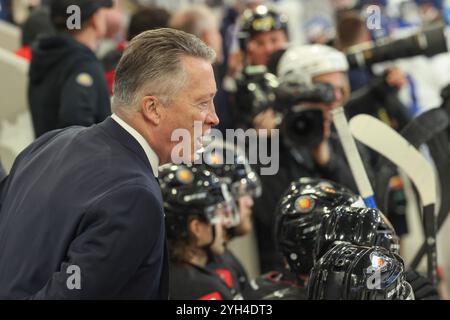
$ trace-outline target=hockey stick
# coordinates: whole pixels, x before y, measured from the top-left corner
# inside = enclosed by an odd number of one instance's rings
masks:
[[[437,216],[437,234],[443,226],[450,212],[450,198],[446,196],[450,193],[450,154],[448,134],[447,131],[450,123],[448,113],[442,108],[437,108],[428,111],[422,114],[406,126],[401,132],[404,137],[416,146],[426,143],[429,148],[432,157],[434,161],[439,180],[440,192],[441,196],[440,203],[440,207]],[[418,252],[415,256],[410,265],[411,269],[416,269],[426,252],[426,243],[423,243]]]
[[[348,162],[359,192],[368,208],[376,208],[376,203],[375,203],[373,190],[368,177],[354,139],[350,131],[349,125],[342,106],[332,111],[333,122],[338,134]]]
[[[423,217],[425,237],[427,245],[427,258],[428,276],[431,282],[436,284],[436,270],[437,266],[436,251],[435,217],[434,213],[436,201],[436,191],[435,176],[433,168],[417,149],[416,149],[396,131],[376,118],[363,114],[351,118],[350,125],[350,129],[355,138],[370,148],[387,158],[405,172],[417,188],[423,205]]]

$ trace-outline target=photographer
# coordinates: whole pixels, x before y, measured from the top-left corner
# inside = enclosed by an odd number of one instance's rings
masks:
[[[225,80],[225,89],[230,92],[230,103],[232,107],[234,122],[236,127],[244,127],[248,124],[243,122],[241,114],[235,106],[239,103],[240,98],[236,92],[239,88],[239,83],[245,82],[246,74],[246,68],[254,66],[266,66],[269,62],[270,57],[276,52],[285,48],[288,44],[288,30],[287,17],[264,5],[260,5],[252,9],[247,9],[240,17],[238,23],[238,38],[241,55],[239,58],[239,63],[230,60],[228,74],[234,78],[232,80],[229,76]],[[257,116],[251,126],[260,129],[274,129],[276,126],[276,117],[274,111],[270,108]]]
[[[312,86],[313,77],[326,78],[334,87],[332,99],[325,103],[314,103],[307,106],[314,110],[311,117],[293,124],[292,130],[286,129],[281,124],[281,141],[279,155],[280,168],[277,174],[270,176],[261,176],[263,191],[262,197],[255,201],[255,212],[254,219],[259,249],[261,268],[262,272],[279,270],[283,267],[282,258],[276,248],[273,229],[275,208],[279,200],[291,181],[295,180],[301,177],[317,177],[337,181],[356,191],[356,187],[342,151],[339,140],[331,131],[331,110],[345,103],[349,95],[348,83],[346,79],[347,62],[343,54],[331,48],[321,45],[316,46],[305,46],[306,50],[292,63],[287,61],[286,66],[295,66],[299,64],[306,69],[292,70],[294,79],[297,83],[307,75]],[[265,73],[264,68],[254,69],[246,68],[246,82],[242,83],[238,96],[239,105],[237,110],[246,126],[261,129],[272,129],[279,126],[279,119],[284,118],[284,124],[298,117],[287,112],[289,107],[275,107],[280,102],[273,98],[277,89],[277,81],[275,76]],[[266,116],[273,117],[274,121],[267,121]],[[255,90],[244,90],[251,87]],[[300,60],[306,62],[301,65]]]
[[[288,50],[282,57],[278,66],[278,71],[281,82],[291,81],[288,79],[297,79],[296,81],[305,85],[329,84],[333,86],[336,100],[328,106],[323,104],[318,106],[323,112],[324,124],[324,139],[317,149],[312,151],[313,155],[317,154],[321,157],[327,159],[333,158],[327,156],[330,143],[324,143],[328,139],[338,144],[337,153],[343,156],[339,142],[330,129],[331,121],[330,111],[340,105],[344,105],[349,118],[359,113],[368,113],[384,120],[383,115],[387,114],[393,127],[400,127],[406,123],[408,118],[401,113],[401,106],[394,104],[399,101],[391,90],[395,90],[383,80],[379,80],[382,84],[378,86],[367,88],[350,97],[347,76],[348,64],[346,68],[341,68],[342,72],[330,72],[326,67],[326,60],[331,65],[337,65],[338,61],[342,61],[346,57],[336,50],[325,46],[315,45],[317,46],[302,46]],[[390,184],[388,214],[389,218],[394,224],[397,233],[400,237],[408,233],[406,222],[406,200],[401,179],[397,176],[392,176]],[[370,178],[371,172],[376,172],[380,157],[364,148],[360,148],[366,168]],[[334,179],[355,190],[352,178],[348,181]],[[376,97],[383,97],[384,105],[389,112],[383,112],[378,109],[381,99]]]

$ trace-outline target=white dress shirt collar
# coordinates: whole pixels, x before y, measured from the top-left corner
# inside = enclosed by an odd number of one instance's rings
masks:
[[[159,159],[157,155],[153,150],[148,143],[141,134],[115,114],[112,114],[111,118],[117,122],[120,126],[136,139],[143,149],[150,163],[155,177],[157,178],[158,176]]]

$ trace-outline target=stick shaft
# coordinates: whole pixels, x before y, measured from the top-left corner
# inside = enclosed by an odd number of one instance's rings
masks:
[[[332,111],[333,121],[340,139],[341,143],[359,192],[368,208],[376,208],[376,205],[373,194],[373,190],[368,177],[354,139],[351,133],[348,122],[344,113],[344,109],[341,107]]]

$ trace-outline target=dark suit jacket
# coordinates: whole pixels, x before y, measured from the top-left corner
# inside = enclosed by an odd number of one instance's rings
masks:
[[[9,176],[0,184],[0,299],[109,299],[166,299],[168,295],[168,274],[164,217],[162,199],[159,186],[144,151],[137,141],[113,120],[109,118],[100,124],[89,128],[75,127],[51,132],[42,136],[21,153],[16,160]]]

